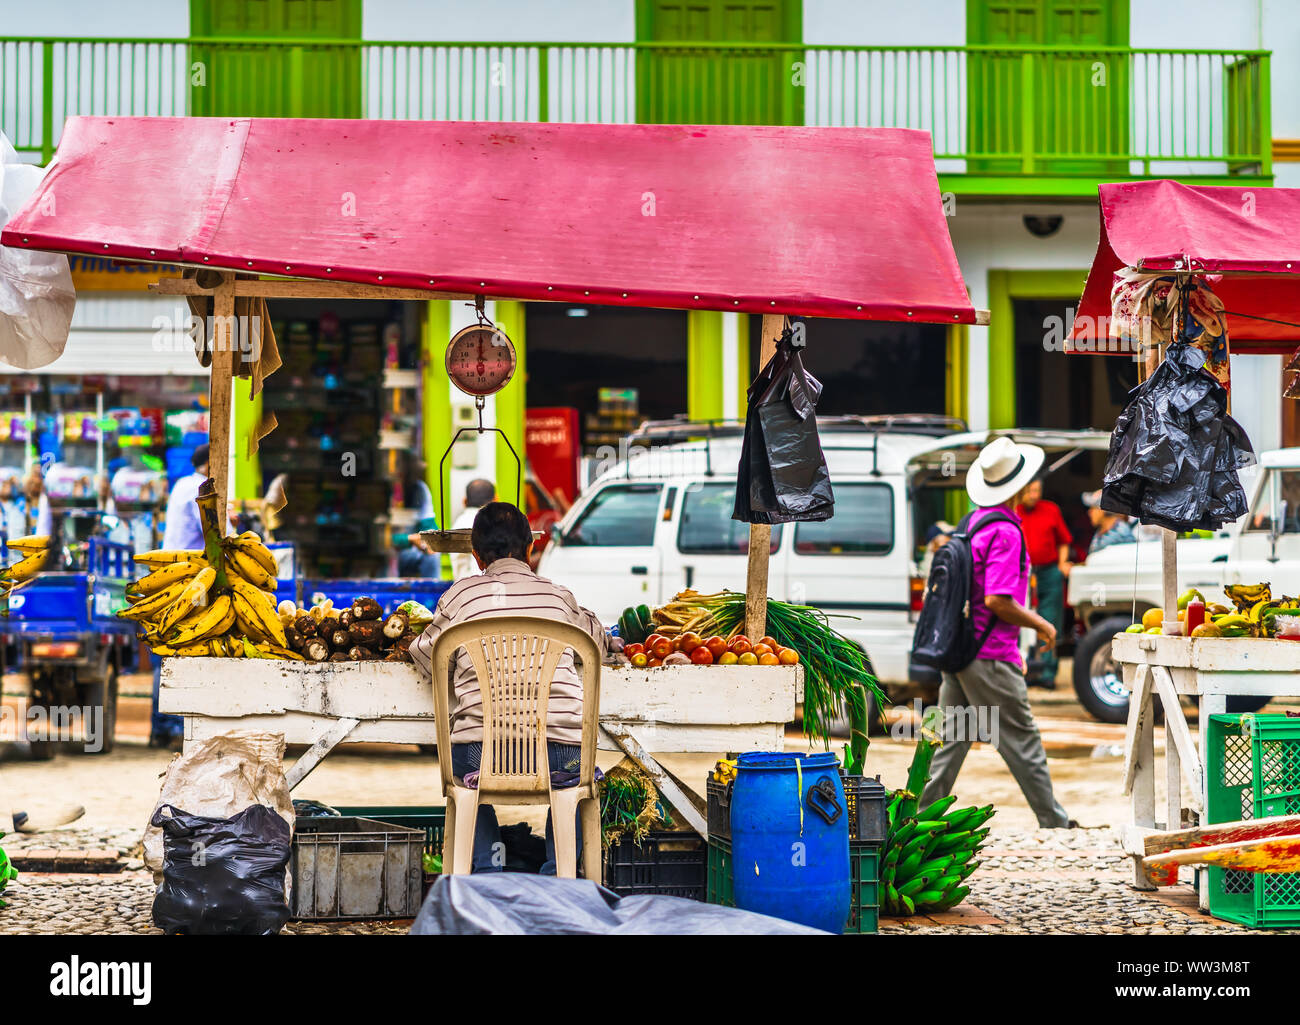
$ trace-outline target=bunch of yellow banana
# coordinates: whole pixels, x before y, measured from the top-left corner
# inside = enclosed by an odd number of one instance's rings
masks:
[[[301,655],[289,650],[275,602],[276,561],[255,533],[249,532],[233,537],[221,537],[217,529],[214,485],[210,479],[200,489],[198,498],[205,545],[203,550],[155,551],[136,556],[136,561],[152,570],[125,591],[130,605],[116,614],[138,622],[154,653],[166,656],[251,657],[301,659]]]
[[[4,596],[6,611],[8,594],[15,588],[34,578],[45,565],[51,543],[51,535],[32,535],[7,541],[8,548],[18,553],[22,556],[11,565],[0,570],[0,595]]]

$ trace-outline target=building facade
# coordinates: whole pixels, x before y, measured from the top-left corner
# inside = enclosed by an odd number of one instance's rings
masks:
[[[676,0],[196,0],[181,2],[63,0],[55,9],[35,5],[8,13],[0,48],[0,127],[31,160],[49,159],[65,116],[75,113],[354,117],[911,127],[930,131],[951,235],[974,303],[993,312],[988,328],[810,322],[808,363],[826,382],[824,412],[931,412],[963,417],[973,427],[1110,427],[1137,370],[1126,358],[1067,355],[1054,348],[1077,300],[1098,240],[1097,183],[1165,176],[1203,184],[1300,185],[1300,109],[1270,99],[1293,94],[1300,68],[1287,58],[1300,34],[1300,6],[1289,0],[1185,0],[1175,9],[1154,0]],[[638,389],[642,415],[740,416],[757,355],[757,319],[729,313],[613,310],[498,302],[488,311],[516,340],[525,372],[490,405],[487,418],[521,440],[526,405],[572,405],[591,412],[599,389]],[[1300,443],[1296,419],[1281,397],[1281,357],[1233,357],[1235,411],[1258,449]],[[467,408],[431,378],[425,394],[423,450],[434,466]],[[434,366],[448,333],[472,319],[472,310],[430,302],[421,322]],[[508,453],[484,440],[479,460],[505,478]]]

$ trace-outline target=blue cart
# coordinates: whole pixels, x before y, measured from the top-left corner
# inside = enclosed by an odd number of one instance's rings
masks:
[[[70,548],[73,568],[51,567],[10,595],[8,617],[3,626],[6,644],[13,643],[21,668],[28,676],[31,694],[26,725],[33,758],[52,759],[58,741],[68,738],[68,728],[79,718],[85,725],[86,753],[109,753],[114,747],[119,673],[136,670],[138,649],[133,622],[115,617],[115,612],[126,605],[124,590],[136,573],[131,547],[93,537]],[[55,549],[50,558],[60,560],[60,549]]]

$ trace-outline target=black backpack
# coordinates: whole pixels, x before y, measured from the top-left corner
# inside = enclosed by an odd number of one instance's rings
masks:
[[[979,530],[992,523],[1007,522],[1020,528],[1020,521],[1009,512],[999,510],[984,516],[972,529],[968,529],[971,513],[961,521],[947,543],[934,553],[927,581],[923,605],[915,627],[911,657],[913,662],[939,670],[954,673],[964,669],[973,662],[998,620],[994,616],[980,636],[976,637],[970,604],[974,566],[970,540]],[[1021,532],[1021,561],[1025,559],[1025,540]]]

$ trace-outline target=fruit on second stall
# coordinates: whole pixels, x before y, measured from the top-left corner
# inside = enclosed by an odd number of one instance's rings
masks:
[[[772,637],[766,637],[755,643],[741,633],[728,638],[716,634],[707,637],[688,631],[671,637],[658,633],[648,634],[643,642],[635,642],[624,645],[623,654],[636,668],[652,668],[661,665],[795,665],[801,661],[799,653],[793,647],[783,646]]]

